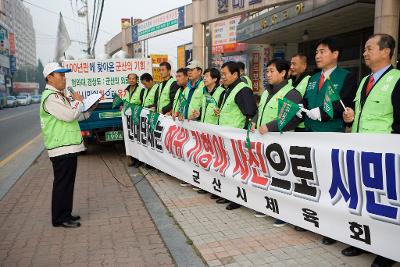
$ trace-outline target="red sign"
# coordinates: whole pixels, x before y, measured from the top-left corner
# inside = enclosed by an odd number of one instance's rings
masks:
[[[248,48],[248,44],[244,43],[232,43],[230,44],[218,45],[212,46],[212,54],[216,54],[229,53],[235,52],[246,51]]]
[[[9,38],[8,36],[9,40],[10,54],[11,55],[15,55],[16,53],[15,38],[15,37],[14,33],[9,33]]]
[[[256,52],[255,52],[253,53],[252,54],[252,64],[251,77],[253,86],[253,90],[254,92],[258,92],[259,91],[259,87],[260,75],[259,77],[260,70],[259,72],[260,64],[260,53]]]

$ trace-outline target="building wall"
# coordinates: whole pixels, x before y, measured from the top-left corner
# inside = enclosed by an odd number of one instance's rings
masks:
[[[0,22],[1,22],[8,27],[9,31],[15,33],[16,51],[17,65],[17,69],[18,69],[24,66],[36,66],[36,46],[35,31],[33,27],[33,20],[29,10],[23,3],[22,1],[16,0],[0,0],[0,10],[3,12],[0,12]]]

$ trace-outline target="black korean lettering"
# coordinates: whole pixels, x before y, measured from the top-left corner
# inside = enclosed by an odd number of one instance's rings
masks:
[[[236,197],[239,198],[240,198],[244,201],[247,202],[247,197],[245,189],[240,187],[237,187],[238,192]]]
[[[266,201],[266,208],[272,211],[277,214],[279,214],[279,208],[278,203],[276,199],[265,196],[267,197],[265,197]]]
[[[199,172],[195,170],[193,170],[193,176],[192,174],[193,180],[194,182],[198,184],[200,184],[200,183],[199,179],[200,181]]]
[[[312,210],[307,208],[302,208],[304,220],[313,224],[314,224],[315,227],[319,228],[319,220],[317,212],[316,212]]]
[[[266,149],[266,156],[269,162],[273,169],[282,174],[282,175],[287,174],[289,167],[288,169],[285,153],[280,145],[276,143],[271,143],[273,144],[268,145]]]
[[[220,179],[214,178],[213,179],[213,180],[212,184],[215,191],[220,192],[221,192],[221,184]]]
[[[352,233],[350,236],[350,238],[360,241],[361,241],[367,244],[371,244],[370,230],[368,225],[363,225],[359,224],[356,222],[349,222],[350,227],[349,228]]]

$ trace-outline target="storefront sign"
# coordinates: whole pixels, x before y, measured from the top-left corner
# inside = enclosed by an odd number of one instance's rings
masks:
[[[180,29],[184,27],[185,20],[185,16],[184,7],[179,7],[179,8],[162,14],[144,21],[132,27],[132,41],[136,42],[167,33]]]
[[[178,69],[180,68],[184,68],[186,66],[185,57],[185,45],[182,45],[177,47],[177,63]]]
[[[256,52],[252,53],[252,63],[251,74],[251,78],[253,86],[253,88],[252,88],[254,92],[258,92],[259,91],[260,73],[260,53]]]
[[[148,110],[143,109],[138,124],[134,124],[131,117],[123,116],[124,141],[127,155],[132,156],[143,162],[152,166],[177,179],[254,210],[322,235],[400,262],[399,244],[400,236],[400,172],[399,168],[400,152],[400,136],[395,134],[293,133],[292,132],[260,134],[256,132],[250,134],[250,150],[246,145],[246,130],[201,123],[193,121],[181,122],[160,114],[154,131],[150,131],[147,115]]]
[[[9,33],[9,41],[10,51],[10,55],[15,55],[16,53],[15,37],[14,33]]]
[[[153,67],[153,80],[156,82],[161,82],[162,80],[160,73],[160,69],[159,64],[163,62],[168,62],[168,55],[161,54],[151,54],[150,57],[152,61]]]

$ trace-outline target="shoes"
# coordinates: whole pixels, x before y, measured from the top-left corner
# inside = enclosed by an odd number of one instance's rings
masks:
[[[211,194],[210,198],[213,199],[219,199],[220,197],[216,195],[212,194]]]
[[[324,245],[331,245],[337,242],[335,241],[337,240],[332,239],[328,237],[323,237],[322,242]]]
[[[140,161],[136,159],[134,160],[136,161],[133,165],[133,167],[137,168],[141,166],[142,164],[143,166],[143,162]]]
[[[226,207],[227,210],[232,210],[237,209],[241,207],[242,206],[238,204],[233,202],[230,202]]]
[[[201,190],[201,189],[197,187],[195,187],[191,188],[195,191],[197,191]]]
[[[216,201],[216,203],[221,204],[225,204],[231,202],[229,200],[222,198],[218,198]]]
[[[377,256],[374,260],[372,264],[371,263],[371,267],[391,267],[394,263],[395,265],[395,261],[392,260],[381,256]]]
[[[307,231],[307,230],[298,226],[294,226],[294,230],[299,232],[303,232]]]
[[[263,213],[259,212],[257,212],[253,215],[255,215],[255,217],[260,218],[265,218],[267,215]]]
[[[287,224],[286,222],[279,219],[276,219],[273,225],[273,226],[277,227],[281,227]]]
[[[132,156],[127,156],[127,165],[129,166],[133,166],[135,162],[134,163],[134,158],[130,157]]]
[[[181,182],[180,185],[180,186],[184,187],[188,187],[192,185],[185,182]]]
[[[341,251],[341,253],[345,256],[358,256],[364,253],[365,251],[359,248],[351,246],[350,246],[346,248]]]
[[[76,216],[72,216],[71,214],[70,219],[70,220],[74,221],[78,221],[82,218],[78,215]]]
[[[202,189],[201,189],[197,191],[197,193],[202,194],[207,194],[208,192]]]
[[[70,220],[69,221],[53,224],[54,227],[72,228],[78,228],[82,225],[80,224],[82,223],[74,221]]]

